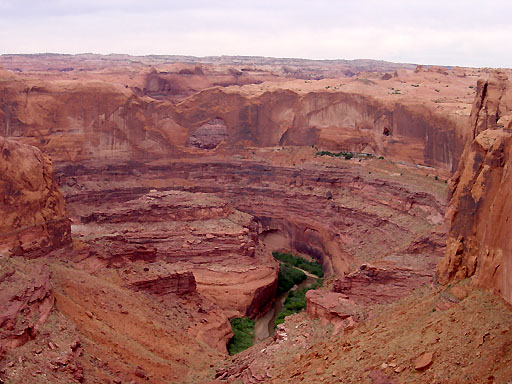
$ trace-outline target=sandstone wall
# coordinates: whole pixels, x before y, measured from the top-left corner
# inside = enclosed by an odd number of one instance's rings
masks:
[[[228,89],[212,88],[199,93],[187,99],[177,106],[177,122],[192,133],[203,124],[214,119],[225,121],[228,131],[227,146],[243,145],[262,146],[294,145],[305,146],[315,145],[325,149],[369,152],[401,160],[454,170],[463,148],[463,134],[459,122],[447,117],[438,116],[425,106],[384,102],[368,96],[341,92],[313,92],[302,94],[289,90],[275,90],[253,95]]]
[[[475,285],[493,289],[512,304],[512,227],[509,221],[512,215],[512,204],[511,193],[512,177],[510,170],[512,163],[512,84],[503,73],[497,72],[492,74],[488,80],[479,81],[477,94],[471,117],[471,130],[473,139],[468,142],[458,170],[453,179],[453,193],[447,215],[451,218],[451,225],[445,258],[440,263],[438,269],[440,283],[447,283],[453,280],[457,281],[469,277]]]
[[[184,99],[178,104],[165,100],[157,100],[116,84],[99,81],[58,81],[48,82],[18,79],[11,76],[3,80],[0,92],[0,135],[22,138],[23,142],[37,146],[58,162],[74,162],[93,159],[136,159],[140,160],[167,157],[197,148],[228,150],[245,146],[315,145],[322,149],[362,151],[395,159],[454,170],[463,147],[464,133],[461,128],[466,119],[444,116],[434,112],[432,106],[394,101],[384,96],[376,97],[358,93],[335,91],[320,91],[302,92],[276,87],[262,93],[245,87],[218,87],[208,88]],[[205,127],[217,129],[211,135],[204,132]]]

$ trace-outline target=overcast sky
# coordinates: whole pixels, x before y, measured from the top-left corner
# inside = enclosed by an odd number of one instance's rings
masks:
[[[135,55],[168,54],[203,56],[216,55],[247,55],[325,59],[345,59],[368,58],[411,63],[469,66],[512,67],[512,0],[496,0],[350,0],[344,1],[270,0],[248,1],[186,0],[174,1],[152,0],[0,0],[0,53],[126,53]]]

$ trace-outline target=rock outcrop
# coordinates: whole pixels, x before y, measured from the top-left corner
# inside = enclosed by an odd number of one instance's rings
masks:
[[[433,267],[439,258],[434,256],[438,251],[438,249],[431,250],[432,255],[426,255],[430,252],[423,249],[406,250],[415,254],[415,258],[432,259],[426,263],[423,259],[423,268],[406,268],[395,264],[379,262],[386,265],[377,267],[369,264],[364,264],[356,271],[334,280],[331,291],[319,290],[312,290],[307,292],[306,297],[307,302],[306,309],[310,317],[319,319],[323,323],[332,323],[337,331],[352,327],[357,322],[366,318],[369,311],[373,306],[387,304],[398,300],[406,296],[415,289],[430,282],[433,276]],[[406,264],[407,256],[404,254],[399,256],[403,264]]]
[[[512,304],[512,227],[509,222],[512,215],[512,200],[510,195],[512,158],[512,84],[503,73],[495,72],[486,80],[478,81],[477,95],[471,116],[471,127],[472,139],[467,144],[459,169],[453,178],[452,196],[448,211],[451,221],[449,236],[445,258],[440,263],[438,269],[440,282],[445,283],[470,278],[474,285],[493,289]]]
[[[12,265],[4,260],[0,260],[2,267],[0,274],[0,360],[7,351],[20,347],[37,336],[40,328],[46,321],[53,308],[55,299],[50,281],[50,276],[48,270],[40,266],[35,266],[27,271],[21,270],[18,266]]]
[[[183,273],[174,273],[166,276],[162,276],[152,279],[146,279],[134,282],[128,285],[128,288],[138,291],[147,291],[157,295],[167,295],[172,293],[180,295],[184,295],[191,294],[196,292],[196,282],[194,276],[191,272],[185,272]]]
[[[69,218],[67,218],[65,202],[53,177],[53,171],[50,159],[35,147],[22,144],[0,137],[0,193],[3,197],[0,201],[0,213],[2,217],[0,224],[0,252],[5,252],[16,255],[37,256],[71,242]]]
[[[429,282],[432,278],[432,274],[427,272],[398,267],[386,269],[363,264],[358,271],[354,272],[334,281],[333,287],[332,291],[346,295],[359,304],[369,306],[375,304],[389,303],[405,296],[413,290]]]
[[[306,312],[311,318],[320,320],[323,325],[330,323],[334,325],[336,332],[354,326],[355,322],[361,319],[361,309],[346,295],[334,292],[323,292],[315,290],[311,290],[306,293]]]

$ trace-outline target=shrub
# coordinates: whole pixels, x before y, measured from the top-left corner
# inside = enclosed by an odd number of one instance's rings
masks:
[[[273,252],[273,256],[278,260],[289,265],[299,268],[306,271],[319,277],[323,277],[323,272],[321,264],[316,261],[308,261],[301,257],[295,256],[289,253]]]
[[[254,329],[255,323],[253,319],[247,318],[235,318],[230,321],[234,336],[229,342],[227,347],[230,355],[233,355],[242,351],[252,346],[254,342]]]
[[[299,284],[304,281],[307,277],[303,272],[291,266],[285,264],[281,264],[280,269],[278,275],[278,279],[277,290],[276,295],[279,296],[289,291],[294,285]]]
[[[323,151],[319,151],[317,147],[312,146],[312,148],[316,149],[315,157],[320,156],[340,157],[344,157],[347,161],[348,160],[354,157],[365,158],[373,158],[376,156],[375,155],[367,153],[358,152],[344,151],[336,152],[332,152],[324,150]]]

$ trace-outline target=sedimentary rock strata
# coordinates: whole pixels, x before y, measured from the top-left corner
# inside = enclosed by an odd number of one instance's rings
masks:
[[[157,295],[167,295],[172,293],[180,295],[192,294],[196,292],[196,282],[193,273],[189,272],[183,273],[174,273],[163,277],[159,276],[153,279],[143,279],[130,283],[127,287],[136,291],[148,291]]]
[[[79,214],[73,227],[83,243],[88,245],[75,257],[85,264],[92,264],[94,259],[106,268],[124,268],[123,284],[134,289],[147,289],[158,294],[158,290],[184,291],[198,292],[215,302],[232,316],[254,315],[271,302],[275,291],[277,266],[260,247],[254,219],[249,215],[238,211],[222,199],[210,194],[168,190],[164,191],[153,190],[139,197],[138,192],[127,190],[127,195],[117,200],[105,198],[98,201],[83,192],[84,200],[78,200],[76,204],[71,204],[71,213]],[[148,264],[143,268],[130,273],[132,262],[142,261]]]

